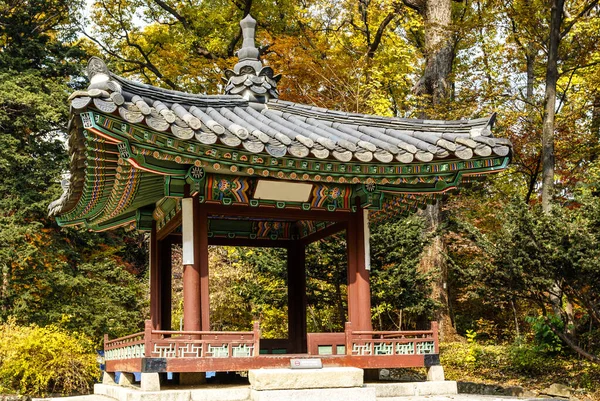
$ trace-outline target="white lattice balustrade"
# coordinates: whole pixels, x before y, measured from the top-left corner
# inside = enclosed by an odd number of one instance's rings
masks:
[[[363,344],[353,344],[352,353],[354,355],[371,355],[371,343],[367,343]]]
[[[180,345],[179,348],[179,355],[177,356],[184,358],[197,358],[202,357],[203,349],[203,348],[202,344],[187,343],[185,346]]]
[[[393,348],[392,344],[388,343],[377,343],[374,347],[374,354],[377,355],[393,355]]]
[[[414,354],[415,350],[413,341],[409,343],[403,343],[405,344],[400,343],[396,344],[396,354],[405,355],[409,355]]]
[[[141,358],[145,357],[145,351],[144,344],[138,344],[134,345],[126,346],[119,348],[105,351],[105,360],[116,360],[136,358]]]
[[[433,341],[429,341],[427,342],[423,342],[417,343],[417,354],[433,354],[435,351],[435,345]]]
[[[250,357],[254,355],[254,348],[255,347],[244,344],[243,344],[236,346],[232,346],[232,356],[235,357]]]
[[[207,350],[207,356],[211,356],[217,358],[225,358],[229,357],[229,349],[228,344],[225,344],[221,346],[216,346],[208,345]]]

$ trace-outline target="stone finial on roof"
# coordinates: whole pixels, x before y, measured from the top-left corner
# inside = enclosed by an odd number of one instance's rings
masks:
[[[237,53],[239,61],[232,70],[226,70],[224,79],[227,83],[225,93],[229,95],[240,95],[250,101],[265,103],[270,99],[274,98],[278,98],[277,83],[280,79],[281,75],[274,75],[273,69],[268,66],[264,66],[259,57],[259,50],[255,45],[255,33],[256,21],[249,14],[239,23],[242,29],[243,39],[242,47]]]

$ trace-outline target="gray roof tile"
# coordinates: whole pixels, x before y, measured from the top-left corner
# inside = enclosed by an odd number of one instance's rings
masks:
[[[494,138],[491,133],[495,115],[485,118],[449,121],[394,118],[338,111],[276,99],[272,99],[263,104],[248,101],[237,95],[197,95],[154,87],[122,78],[102,70],[97,74],[105,74],[85,91],[76,91],[69,97],[74,111],[92,107],[109,114],[117,113],[125,121],[136,124],[145,124],[153,130],[169,133],[182,140],[197,141],[204,144],[213,144],[218,140],[227,146],[236,147],[241,146],[253,153],[265,152],[276,157],[283,157],[286,153],[302,159],[310,154],[318,158],[333,158],[346,162],[354,159],[365,162],[376,160],[382,163],[411,163],[415,161],[427,162],[440,158],[470,159],[476,156],[487,157],[493,154],[503,156],[510,155],[511,142],[504,138]],[[243,77],[232,76],[230,81],[234,84],[264,85],[263,77]]]

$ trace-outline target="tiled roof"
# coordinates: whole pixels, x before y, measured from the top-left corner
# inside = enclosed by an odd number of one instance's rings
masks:
[[[354,159],[363,162],[399,163],[425,162],[445,158],[468,159],[478,156],[486,157],[492,155],[505,156],[511,151],[508,139],[491,137],[495,115],[481,119],[448,121],[393,118],[337,111],[274,99],[264,103],[250,102],[237,95],[195,95],[148,86],[103,72],[97,72],[89,78],[93,81],[88,90],[74,92],[69,99],[74,112],[90,107],[109,114],[117,114],[128,123],[145,125],[151,130],[168,133],[179,139],[207,144],[220,143],[231,148],[240,146],[253,153],[265,153],[280,158],[288,154],[296,158],[313,157],[321,159],[334,158],[345,163]],[[103,63],[98,58],[92,63]]]
[[[415,199],[394,198],[391,208],[399,209],[394,202],[414,207],[413,202],[432,201],[425,193],[441,193],[460,184],[465,177],[502,170],[509,161],[512,146],[507,139],[492,137],[495,114],[485,118],[448,121],[395,118],[339,111],[279,100],[277,86],[280,76],[259,60],[259,51],[254,44],[255,21],[249,16],[241,22],[244,38],[237,65],[225,72],[224,95],[200,95],[164,89],[135,82],[113,74],[99,58],[93,57],[88,64],[89,88],[74,92],[69,98],[71,112],[69,148],[71,177],[64,181],[64,194],[49,206],[50,214],[63,217],[71,225],[93,220],[96,230],[127,223],[138,211],[164,197],[168,174],[183,175],[189,166],[220,168],[221,156],[247,153],[228,168],[231,174],[257,175],[281,179],[321,181],[322,163],[327,170],[325,181],[359,185],[377,183],[383,192],[404,196],[415,195]],[[168,159],[178,165],[162,174],[157,168]],[[96,129],[100,123],[109,125]],[[137,163],[151,163],[145,167]]]

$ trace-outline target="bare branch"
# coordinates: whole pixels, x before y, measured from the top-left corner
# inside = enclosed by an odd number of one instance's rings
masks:
[[[161,8],[170,14],[175,18],[183,25],[185,29],[189,30],[193,30],[189,23],[187,19],[176,11],[176,10],[162,0],[153,0],[155,4],[156,4]]]

